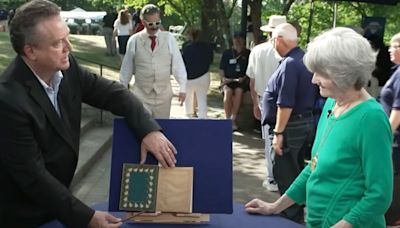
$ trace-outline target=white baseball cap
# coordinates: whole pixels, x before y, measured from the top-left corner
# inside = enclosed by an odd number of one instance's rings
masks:
[[[276,15],[271,15],[269,18],[268,24],[266,25],[261,26],[260,29],[261,30],[265,32],[272,32],[276,26],[280,25],[278,24],[286,23],[286,16]]]

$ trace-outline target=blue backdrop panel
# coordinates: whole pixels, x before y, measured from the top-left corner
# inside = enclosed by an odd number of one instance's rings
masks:
[[[232,129],[230,120],[201,120],[179,119],[163,119],[158,121],[168,139],[173,143],[179,153],[176,155],[178,167],[194,167],[193,200],[193,213],[232,213],[233,209],[232,198],[233,200],[232,167]],[[114,122],[112,156],[109,203],[109,211],[119,211],[118,207],[120,194],[120,185],[123,163],[139,163],[140,159],[140,145],[134,134],[127,126],[124,119],[116,119]],[[153,156],[148,153],[146,164],[158,164]]]

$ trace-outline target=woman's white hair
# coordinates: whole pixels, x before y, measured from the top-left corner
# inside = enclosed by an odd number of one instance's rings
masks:
[[[368,40],[350,28],[338,27],[322,33],[307,45],[307,51],[304,57],[304,62],[307,68],[311,71],[319,74],[332,80],[342,90],[346,90],[350,88],[360,89],[366,85],[371,77],[373,71],[375,67],[376,59],[376,53],[372,48]]]

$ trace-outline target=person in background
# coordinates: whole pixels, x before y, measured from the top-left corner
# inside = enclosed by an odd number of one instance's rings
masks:
[[[133,28],[134,33],[138,32],[136,30],[138,25],[141,23],[140,16],[141,9],[139,8],[136,9],[134,9],[134,14],[132,14],[132,22],[133,26],[134,30]]]
[[[207,95],[210,83],[209,69],[211,64],[213,61],[213,48],[211,44],[206,42],[202,41],[202,35],[201,30],[190,28],[188,31],[188,36],[190,40],[183,48],[182,53],[183,59],[185,63],[187,74],[187,86],[186,90],[187,96],[185,100],[185,110],[186,116],[191,117],[195,112],[193,104],[194,97],[196,98],[198,107],[198,118],[207,118]]]
[[[222,56],[220,61],[219,72],[221,79],[221,84],[224,94],[224,106],[225,114],[226,118],[232,120],[232,128],[234,131],[238,130],[236,120],[242,101],[243,93],[249,90],[249,81],[246,72],[250,50],[246,49],[245,46],[243,36],[240,32],[236,32],[233,37],[233,47],[225,51]]]
[[[391,205],[385,216],[386,218],[387,225],[398,226],[400,225],[400,154],[399,148],[400,138],[400,133],[399,129],[400,125],[400,66],[399,68],[400,60],[400,32],[391,38],[390,47],[389,46],[390,59],[395,65],[393,74],[391,76],[384,86],[381,91],[379,100],[388,116],[392,131],[394,135],[393,151],[392,152],[394,172],[394,187],[392,204]]]
[[[384,43],[382,38],[376,35],[370,35],[372,36],[366,37],[370,42],[373,48],[377,53],[376,63],[376,67],[372,73],[372,77],[367,87],[373,97],[377,97],[380,93],[380,89],[384,86],[386,82],[389,78],[392,72],[391,68],[393,67],[390,57],[388,47]]]
[[[261,120],[262,100],[261,98],[266,88],[269,79],[277,68],[282,57],[275,50],[270,39],[273,30],[278,25],[286,22],[286,16],[274,15],[269,17],[268,24],[260,27],[261,31],[268,33],[268,41],[255,46],[250,53],[248,66],[245,74],[250,78],[250,89],[253,105],[253,116],[259,121]],[[271,152],[271,140],[268,138],[270,125],[266,124],[261,127],[262,134],[265,144],[266,177],[262,184],[267,190],[275,192],[279,190],[273,176],[273,168]]]
[[[370,77],[375,65],[376,56],[367,40],[351,29],[339,27],[323,33],[315,38],[307,47],[307,52],[304,57],[304,62],[308,69],[314,73],[312,82],[319,86],[321,95],[328,98],[325,104],[318,126],[317,132],[312,151],[312,160],[303,170],[290,187],[279,199],[272,203],[268,203],[258,199],[254,199],[245,205],[247,212],[269,215],[279,213],[293,204],[307,204],[306,221],[307,227],[359,228],[386,228],[384,215],[389,206],[392,199],[393,179],[391,155],[392,135],[389,121],[384,111],[377,101],[368,94],[364,88]]]
[[[155,118],[169,118],[173,93],[171,85],[171,72],[180,86],[180,91],[178,96],[178,100],[182,106],[186,96],[186,91],[187,75],[184,63],[175,38],[168,32],[164,31],[160,31],[161,21],[159,8],[153,4],[149,4],[144,6],[141,12],[141,19],[146,28],[140,32],[134,34],[128,41],[127,52],[121,66],[120,75],[120,81],[124,86],[128,87],[134,73],[135,76],[135,82],[133,86],[133,93],[138,96],[145,106]]]
[[[115,44],[115,39],[117,36],[118,40],[119,54],[121,58],[121,60],[123,59],[126,53],[126,49],[128,40],[133,33],[132,29],[132,24],[131,17],[129,13],[129,11],[124,9],[125,10],[120,10],[118,14],[118,18],[114,21],[113,41]]]
[[[263,95],[263,101],[262,125],[269,124],[270,128],[269,136],[272,143],[271,152],[273,159],[273,175],[278,186],[279,192],[282,194],[286,191],[304,167],[304,157],[311,152],[311,145],[314,138],[315,130],[315,125],[313,114],[314,105],[318,95],[318,87],[311,82],[312,77],[312,73],[308,71],[303,62],[304,53],[298,46],[298,33],[295,27],[288,23],[282,23],[275,27],[271,39],[275,49],[283,59],[277,69],[267,83],[267,87]],[[285,215],[294,221],[299,222],[303,221],[303,207],[297,205],[293,205],[283,212]]]
[[[123,221],[108,213],[94,210],[73,196],[69,188],[76,169],[79,156],[79,149],[82,103],[110,111],[116,115],[124,117],[129,128],[133,130],[140,141],[141,149],[141,163],[144,163],[149,152],[165,167],[174,167],[176,162],[175,156],[176,150],[169,140],[160,132],[161,128],[150,116],[138,99],[118,82],[108,80],[91,73],[79,66],[76,60],[71,54],[71,45],[68,39],[69,29],[60,15],[60,8],[52,2],[45,0],[34,0],[26,3],[18,8],[10,26],[10,41],[17,55],[0,77],[0,214],[2,227],[38,227],[56,218],[67,227],[119,227]]]
[[[114,38],[113,40],[114,24],[114,23],[118,16],[114,9],[111,7],[109,7],[106,14],[103,18],[102,23],[103,21],[103,35],[105,40],[106,46],[106,55],[108,55],[112,56],[116,55],[116,43]]]
[[[3,7],[3,6],[0,2],[0,32],[5,32],[7,31],[8,23],[8,11],[4,8]]]
[[[246,34],[246,48],[251,50],[255,45],[255,42],[253,30],[253,25],[251,15],[247,15],[247,19]]]
[[[7,24],[8,22],[8,27],[9,27],[12,20],[15,14],[15,9],[11,9],[9,12],[8,17],[8,21]]]

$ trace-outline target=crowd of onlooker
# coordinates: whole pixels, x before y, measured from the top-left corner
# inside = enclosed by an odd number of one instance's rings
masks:
[[[0,32],[4,32],[8,31],[8,28],[11,21],[15,13],[15,9],[12,9],[8,10],[4,8],[0,5]]]

